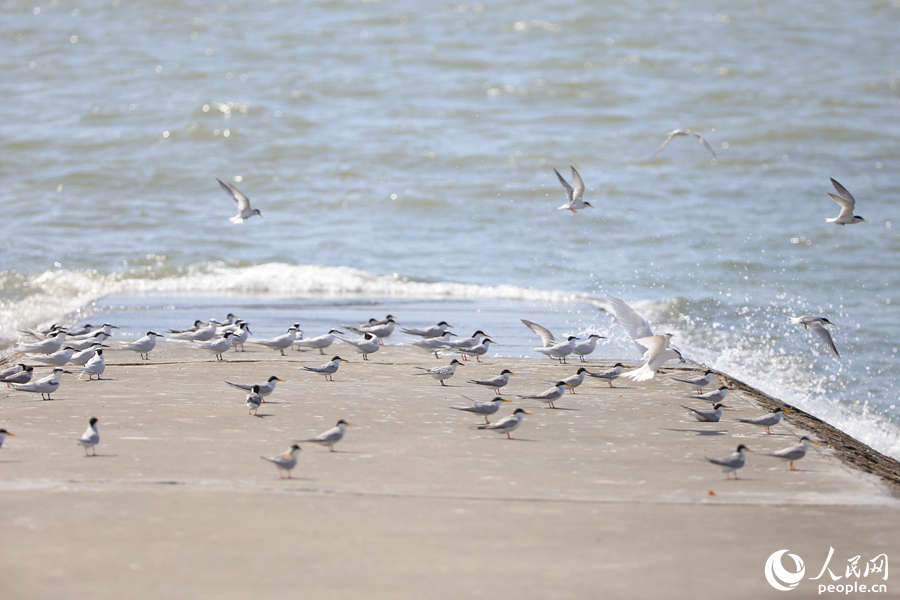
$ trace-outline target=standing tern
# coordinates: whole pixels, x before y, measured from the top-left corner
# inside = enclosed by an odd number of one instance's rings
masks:
[[[297,326],[291,326],[286,333],[271,339],[263,340],[257,340],[250,342],[252,343],[265,346],[271,349],[280,351],[281,355],[284,356],[284,350],[292,345],[296,338],[296,335],[299,330]]]
[[[419,340],[408,340],[411,346],[413,346],[435,355],[435,358],[439,358],[439,351],[447,348],[446,344],[449,340],[449,336],[454,336],[453,332],[446,332],[440,336],[427,338]]]
[[[43,400],[51,400],[50,395],[59,389],[61,373],[72,374],[61,367],[56,367],[50,375],[36,381],[23,384],[12,384],[13,389],[33,393],[40,393]]]
[[[520,395],[517,397],[525,399],[535,399],[548,404],[551,409],[556,409],[554,402],[563,396],[566,388],[570,385],[564,381],[558,381],[554,386],[540,393],[532,395]]]
[[[343,336],[338,336],[339,340],[352,346],[355,347],[358,353],[362,354],[363,360],[368,360],[368,355],[379,350],[380,346],[378,338],[374,335],[370,333],[365,333],[362,337],[354,340]]]
[[[234,383],[226,381],[225,383],[231,386],[244,391],[252,391],[254,387],[258,388],[256,393],[257,393],[263,398],[262,402],[265,402],[264,398],[268,396],[274,392],[278,382],[285,382],[277,376],[271,375],[265,384],[244,384]]]
[[[258,409],[263,401],[262,397],[259,393],[260,389],[259,385],[253,385],[249,393],[245,398],[245,403],[248,408],[248,416],[252,414],[258,416]]]
[[[223,183],[221,180],[217,179],[222,188],[232,197],[236,204],[239,213],[229,219],[232,223],[239,224],[243,224],[244,220],[248,219],[255,215],[262,217],[261,212],[257,209],[252,209],[249,199],[234,186],[230,184]]]
[[[543,347],[548,347],[552,346],[560,341],[547,328],[528,320],[522,319],[520,321],[524,324],[541,338]]]
[[[75,337],[84,335],[89,334],[99,328],[99,326],[88,324],[86,324],[81,327],[72,327],[67,329],[67,334],[71,337]]]
[[[233,334],[230,332],[226,332],[223,337],[215,339],[209,342],[199,344],[198,348],[208,352],[214,355],[217,362],[226,360],[222,355],[232,347],[232,342],[231,338]]]
[[[232,342],[232,346],[237,352],[237,347],[240,346],[240,351],[244,353],[244,344],[249,338],[252,332],[250,331],[248,323],[241,321],[231,337]]]
[[[693,399],[706,401],[715,404],[723,401],[725,398],[729,390],[728,386],[724,386],[724,385],[713,391],[702,394],[694,394],[689,397]]]
[[[451,378],[455,373],[457,366],[464,366],[461,362],[454,358],[448,365],[433,368],[415,367],[423,370],[423,373],[416,373],[413,375],[429,375],[438,380],[443,387],[445,385],[444,380]]]
[[[321,355],[325,355],[324,350],[332,345],[339,335],[343,335],[343,332],[336,329],[332,329],[326,334],[306,339],[296,340],[294,342],[294,346],[311,349],[318,349]]]
[[[710,370],[706,370],[703,376],[689,379],[672,378],[676,381],[689,384],[693,388],[697,388],[697,394],[701,394],[703,388],[710,384],[713,378],[714,371]]]
[[[85,340],[89,338],[94,338],[101,334],[105,335],[107,337],[112,336],[112,329],[117,329],[120,327],[107,323],[101,326],[92,331],[76,335],[70,332],[67,334],[74,340]]]
[[[510,376],[515,376],[515,373],[508,369],[503,369],[499,376],[484,380],[468,380],[468,383],[479,385],[493,389],[496,394],[500,395],[500,389],[508,384]]]
[[[10,432],[4,428],[0,428],[0,448],[2,448],[2,446],[7,436],[14,437],[18,437],[17,435]]]
[[[85,452],[85,456],[89,456],[87,452],[88,448],[92,449],[92,455],[96,456],[95,446],[99,443],[100,439],[97,427],[98,418],[92,417],[86,430],[80,438],[73,438],[75,441],[83,446]]]
[[[123,345],[122,349],[128,350],[134,352],[138,352],[141,358],[145,360],[149,360],[149,352],[155,348],[157,337],[165,337],[153,331],[148,331],[146,335],[133,342]]]
[[[216,336],[217,326],[220,324],[214,319],[210,319],[206,325],[192,331],[174,332],[170,331],[170,338],[175,339],[199,342],[206,342],[211,340]]]
[[[782,417],[784,412],[790,412],[789,409],[778,407],[771,413],[766,414],[762,416],[748,419],[737,419],[739,422],[764,427],[766,434],[771,434],[770,429],[773,426],[779,423]]]
[[[69,362],[75,353],[75,349],[70,346],[65,346],[54,353],[41,356],[30,356],[29,360],[42,363],[46,365],[57,366],[62,366]]]
[[[411,328],[405,328],[401,329],[401,332],[406,334],[419,336],[425,339],[436,338],[444,336],[448,328],[453,328],[445,321],[440,321],[437,325],[425,327],[421,329]]]
[[[485,355],[489,348],[489,344],[493,344],[497,343],[488,338],[484,338],[481,343],[469,348],[459,348],[455,350],[460,353],[464,360],[467,360],[466,356],[474,356],[480,364],[480,356]]]
[[[675,136],[684,136],[691,135],[695,136],[704,147],[715,157],[716,155],[712,148],[705,139],[702,134],[687,128],[678,128],[669,133],[667,138],[653,155],[653,158],[664,149]]]
[[[300,452],[301,448],[297,444],[293,444],[285,453],[276,456],[270,457],[261,456],[261,458],[272,463],[277,467],[280,478],[284,478],[284,472],[288,473],[286,478],[291,479],[291,470],[296,466],[297,460],[296,454]]]
[[[80,367],[81,371],[78,377],[80,380],[86,372],[89,376],[90,381],[96,374],[98,381],[105,370],[105,360],[102,349],[97,349],[94,355],[87,362],[84,367]]]
[[[567,202],[558,208],[560,210],[570,210],[574,215],[579,210],[589,207],[593,208],[589,202],[583,201],[583,194],[585,190],[585,186],[580,176],[574,167],[569,166],[572,172],[573,185],[570,185],[556,169],[553,169],[563,187],[565,188],[567,196]]]
[[[808,451],[810,443],[818,445],[820,443],[804,435],[800,439],[799,443],[793,446],[771,453],[767,453],[763,455],[779,458],[783,460],[789,461],[790,466],[790,470],[794,471],[799,470],[793,465],[794,461],[804,458]]]
[[[488,415],[492,415],[498,411],[500,406],[503,402],[510,402],[512,401],[498,396],[489,401],[485,402],[472,400],[472,399],[465,396],[461,396],[472,401],[473,405],[469,407],[458,407],[452,406],[449,408],[456,410],[468,412],[484,416],[486,424],[491,424],[488,419]]]
[[[384,346],[383,338],[390,336],[393,332],[396,324],[398,324],[394,319],[389,316],[383,323],[373,319],[369,324],[357,326],[358,327],[344,326],[344,327],[359,334],[370,334],[378,338],[379,344]]]
[[[45,339],[34,343],[22,343],[13,350],[16,352],[22,352],[34,354],[51,354],[60,350],[65,342],[67,334],[63,331],[57,331]]]
[[[337,422],[336,426],[313,438],[304,440],[297,440],[302,443],[315,443],[323,446],[327,446],[331,452],[335,452],[333,446],[344,437],[347,427],[353,427],[353,424],[342,419]]]
[[[726,457],[719,459],[713,459],[707,458],[708,461],[722,467],[722,471],[726,473],[728,479],[733,472],[735,480],[737,477],[736,471],[745,465],[747,452],[754,452],[741,443],[737,448],[735,452]]]
[[[578,355],[581,362],[586,362],[585,356],[589,355],[595,351],[597,342],[600,339],[606,339],[606,338],[597,334],[590,334],[589,338],[586,340],[578,342],[573,349],[573,354]]]
[[[523,421],[524,415],[532,415],[523,409],[519,408],[514,411],[512,415],[506,417],[495,423],[491,424],[479,425],[476,429],[483,430],[492,430],[502,434],[503,433],[507,434],[508,439],[512,439],[510,433],[519,427]]]
[[[69,361],[69,364],[79,366],[86,366],[90,359],[96,355],[97,350],[108,346],[95,342],[92,346],[87,349],[73,355]]]
[[[569,336],[568,340],[551,346],[539,348],[533,348],[534,351],[544,354],[551,358],[558,360],[560,364],[567,364],[566,357],[572,353],[578,339],[576,336]]]
[[[559,381],[561,381],[567,385],[570,393],[575,394],[575,388],[579,386],[583,383],[586,376],[587,375],[593,374],[585,368],[582,367],[573,375]]]
[[[694,417],[699,421],[704,422],[719,422],[724,408],[730,408],[722,403],[716,403],[712,410],[706,409],[697,409],[682,405],[682,407],[692,412]]]
[[[350,362],[338,356],[334,356],[331,361],[319,367],[310,367],[302,366],[305,370],[321,374],[325,376],[326,381],[333,381],[333,376],[338,370],[341,362]]]
[[[838,216],[834,218],[826,218],[827,222],[834,223],[841,226],[846,225],[867,222],[863,217],[859,216],[853,215],[856,203],[855,199],[846,188],[831,177],[832,183],[839,195],[829,193],[830,197],[841,206],[841,210]]]
[[[611,369],[598,373],[590,373],[591,377],[599,378],[608,382],[610,388],[613,388],[612,382],[616,379],[620,377],[625,367],[624,363],[618,362]]]
[[[445,346],[452,349],[457,350],[464,348],[470,348],[479,344],[482,339],[489,336],[481,330],[477,330],[470,338],[462,338],[458,340],[450,341],[445,342]]]
[[[100,331],[96,331],[85,338],[78,340],[72,340],[70,339],[66,341],[65,345],[70,347],[79,352],[89,349],[98,344],[101,344],[107,340],[110,336],[110,335],[101,330]]]
[[[33,374],[33,367],[21,363],[0,372],[0,382],[5,383],[9,389],[11,383],[16,383],[23,384],[31,381]]]
[[[790,319],[792,324],[803,324],[806,329],[810,329],[817,334],[829,352],[837,358],[841,358],[836,348],[829,332],[823,325],[835,325],[825,317],[804,316]]]

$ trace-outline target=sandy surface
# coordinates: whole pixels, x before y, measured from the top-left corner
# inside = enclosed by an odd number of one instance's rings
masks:
[[[558,402],[558,410],[514,396],[544,390],[548,381],[575,373],[579,365],[559,366],[552,360],[491,358],[469,363],[445,386],[413,368],[448,363],[414,349],[388,346],[365,362],[348,347],[333,347],[348,360],[331,382],[300,367],[322,365],[332,354],[290,352],[287,356],[249,345],[246,353],[228,353],[223,364],[184,343],[160,343],[147,362],[132,353],[110,350],[103,381],[66,379],[52,401],[2,388],[0,425],[19,435],[0,448],[0,598],[72,598],[89,592],[92,598],[498,598],[755,598],[780,596],[763,577],[767,557],[783,548],[804,558],[808,578],[817,575],[833,546],[832,572],[843,573],[848,559],[861,554],[860,564],[882,553],[899,558],[900,504],[885,481],[836,458],[843,449],[817,445],[792,473],[783,462],[759,454],[791,446],[805,430],[784,421],[769,434],[734,419],[762,415],[764,402],[745,388],[730,392],[722,424],[700,424],[678,405],[704,406],[686,397],[687,387],[663,375],[640,385],[620,378],[614,388],[592,379]],[[475,429],[483,418],[447,408],[493,395],[465,380],[493,376],[505,367],[516,371],[498,418],[521,406],[532,413],[513,438]],[[274,467],[259,457],[280,454],[295,440],[314,436],[342,418],[355,423],[335,451],[305,443],[292,480],[280,480]],[[222,382],[264,382],[272,374],[285,379],[255,417],[248,416],[241,393]],[[703,459],[728,455],[741,442],[756,450],[735,482]],[[92,415],[100,418],[98,456],[87,459],[72,438],[80,436]],[[790,597],[814,597],[822,581],[801,581]],[[860,583],[885,583],[894,598],[900,588],[870,576]],[[589,369],[614,363],[591,359]]]

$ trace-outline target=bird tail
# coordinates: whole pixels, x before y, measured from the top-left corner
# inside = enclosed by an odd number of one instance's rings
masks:
[[[637,382],[645,381],[653,378],[655,375],[654,371],[647,366],[649,365],[644,365],[628,373],[625,373],[621,376],[630,378]]]

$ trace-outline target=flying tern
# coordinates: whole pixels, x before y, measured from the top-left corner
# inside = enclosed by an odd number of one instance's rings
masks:
[[[676,358],[682,360],[680,353],[668,347],[673,334],[668,333],[666,334],[636,339],[635,342],[648,348],[644,356],[645,363],[640,367],[622,375],[639,382],[648,380],[653,378],[657,370],[666,362],[671,359]]]
[[[855,199],[846,188],[832,178],[831,181],[839,195],[829,193],[830,197],[842,207],[838,216],[834,218],[826,218],[827,222],[834,223],[841,226],[846,225],[867,222],[863,217],[859,216],[853,215],[856,203]]]
[[[479,425],[476,429],[483,430],[490,430],[507,434],[508,439],[512,439],[510,433],[519,427],[522,423],[525,415],[532,415],[523,409],[519,408],[514,411],[512,415],[506,417],[492,424]]]
[[[805,316],[790,319],[792,324],[803,324],[806,329],[810,329],[819,336],[820,339],[830,353],[837,358],[841,358],[836,348],[829,332],[823,325],[835,325],[825,317]]]
[[[233,198],[237,206],[238,214],[228,219],[233,223],[242,225],[245,220],[250,218],[255,215],[262,217],[261,212],[257,209],[253,209],[250,204],[250,200],[233,185],[224,183],[221,180],[217,179],[222,188]]]
[[[570,185],[556,169],[553,169],[563,187],[565,188],[567,196],[567,202],[558,208],[560,210],[570,210],[574,215],[579,210],[589,207],[593,208],[589,202],[582,201],[585,188],[584,184],[580,176],[574,167],[570,167],[572,174],[573,185]]]
[[[704,147],[715,157],[716,155],[712,148],[705,139],[703,135],[697,132],[687,128],[678,128],[669,133],[667,138],[653,155],[653,158],[664,149],[675,136],[686,136],[691,135],[695,136]]]
[[[362,325],[354,327],[350,326],[343,326],[346,328],[359,334],[370,334],[378,338],[379,344],[384,345],[383,338],[390,336],[393,332],[396,324],[398,324],[394,319],[389,317],[383,323],[373,319],[370,324]]]
[[[323,446],[327,446],[331,452],[335,452],[333,446],[337,443],[342,440],[346,432],[347,427],[351,427],[354,425],[342,419],[337,422],[336,426],[311,439],[299,440],[302,443],[315,443]]]
[[[482,339],[489,336],[481,330],[477,330],[470,338],[461,338],[458,340],[444,342],[446,346],[455,350],[474,347],[480,343]]]
[[[291,470],[296,466],[297,460],[296,454],[300,452],[301,448],[297,444],[293,444],[285,453],[276,456],[270,457],[261,456],[261,458],[272,463],[277,467],[280,478],[284,478],[284,473],[287,472],[287,478],[291,479]]]

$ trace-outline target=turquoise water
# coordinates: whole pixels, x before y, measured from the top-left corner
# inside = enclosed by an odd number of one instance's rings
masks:
[[[359,319],[390,313],[416,321],[450,309],[468,324],[488,322],[510,339],[495,351],[529,355],[518,319],[539,316],[555,331],[611,333],[603,355],[634,357],[621,332],[600,309],[607,293],[627,300],[689,355],[818,415],[883,451],[900,458],[897,347],[900,339],[897,210],[900,98],[896,43],[900,12],[897,2],[744,4],[623,2],[610,5],[551,2],[422,5],[412,2],[109,2],[89,5],[61,2],[2,2],[0,141],[3,208],[0,285],[0,336],[7,345],[20,327],[127,309],[128,334],[183,324],[177,311],[197,307],[197,318],[220,317],[240,300],[260,334],[281,329],[286,312],[268,310],[281,302],[310,320],[308,335],[359,306]],[[841,362],[823,353],[813,337],[787,322],[804,313],[830,317]],[[580,170],[593,208],[573,214],[555,209],[566,199],[552,169],[568,177],[570,164]],[[824,222],[838,213],[830,176],[853,192],[868,223],[842,228]],[[227,222],[236,210],[215,179],[234,182],[264,214],[238,227]],[[676,138],[654,159],[653,153],[676,126],[702,131],[716,152],[715,160],[694,138]],[[351,304],[335,314],[324,307]]]

